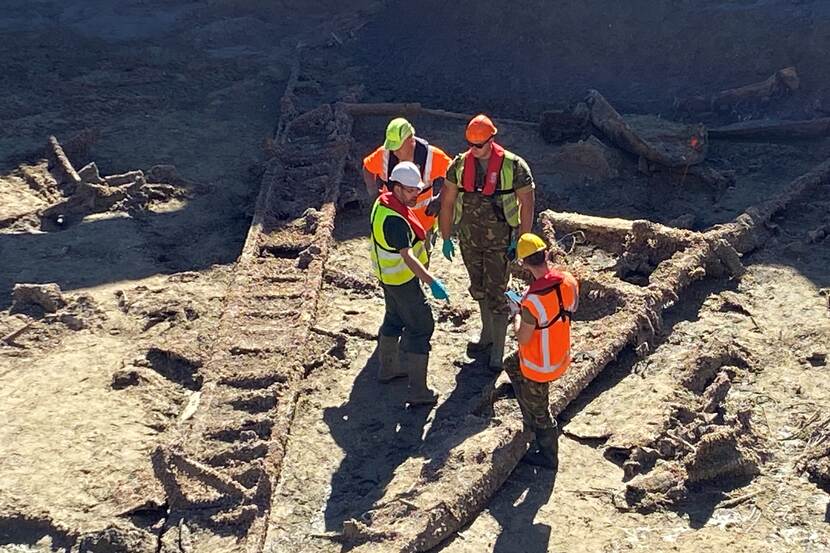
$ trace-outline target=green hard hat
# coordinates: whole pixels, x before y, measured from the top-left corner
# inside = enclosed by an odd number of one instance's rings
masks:
[[[384,148],[391,151],[399,149],[402,145],[405,139],[414,134],[415,130],[411,123],[404,118],[399,118],[392,119],[386,128],[386,136],[384,144]]]

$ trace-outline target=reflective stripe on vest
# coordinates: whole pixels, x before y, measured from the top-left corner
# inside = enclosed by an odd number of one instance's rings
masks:
[[[435,224],[436,217],[427,215],[425,211],[433,196],[432,181],[430,177],[433,161],[433,149],[425,140],[415,137],[416,144],[413,156],[413,161],[419,168],[423,182],[428,185],[417,197],[416,205],[412,208],[424,228],[429,231]],[[388,176],[399,161],[393,153],[384,148],[383,152],[381,181],[388,182]]]
[[[499,185],[497,193],[493,197],[493,201],[499,202],[507,222],[512,228],[517,228],[520,222],[519,213],[519,206],[513,186],[514,168],[518,156],[504,149],[504,159],[499,176]],[[454,223],[458,224],[462,218],[464,190],[461,185],[463,179],[464,161],[469,152],[463,152],[460,157],[455,176],[455,182],[458,188],[458,193],[455,204],[454,215]]]
[[[432,151],[427,141],[415,136],[415,145],[412,162],[416,164],[419,168],[421,176],[425,183],[430,184],[429,178],[432,161]],[[383,153],[383,173],[381,176],[382,180],[388,181],[388,176],[400,160],[391,152],[384,148]]]
[[[417,201],[415,205],[412,209],[416,211],[420,209],[424,209],[428,206],[432,198],[431,194],[427,196],[419,196]],[[420,221],[420,216],[419,219]]]
[[[560,318],[551,324],[552,320],[558,317],[559,301],[557,294],[551,292],[543,296],[528,293],[521,303],[536,317],[537,327],[528,343],[519,346],[519,362],[522,373],[526,378],[538,382],[547,382],[559,378],[567,369],[571,360],[570,337],[570,318]],[[564,307],[570,311],[576,308],[576,291],[573,289],[570,304]]]
[[[396,212],[376,201],[371,216],[372,236],[370,240],[370,254],[375,274],[383,284],[392,285],[402,285],[415,278],[414,272],[407,266],[399,252],[391,247],[386,240],[383,230],[385,220],[390,217],[398,217],[406,223],[410,233],[410,246],[413,254],[424,266],[429,262],[424,241],[417,239],[408,222]]]

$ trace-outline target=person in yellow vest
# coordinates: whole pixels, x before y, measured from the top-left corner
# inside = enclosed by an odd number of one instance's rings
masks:
[[[469,293],[479,303],[481,319],[480,339],[468,343],[467,353],[472,356],[489,352],[489,367],[500,371],[503,365],[504,345],[509,316],[509,309],[504,295],[510,279],[509,264],[515,255],[516,241],[519,234],[530,231],[534,220],[535,184],[527,163],[495,142],[497,129],[488,116],[478,115],[469,122],[465,133],[469,149],[454,158],[447,172],[439,218],[440,233],[443,239],[442,250],[445,257],[451,261],[456,250],[450,236],[454,231],[459,237],[462,258],[470,279]]]
[[[547,247],[543,239],[534,234],[526,233],[520,236],[517,245],[517,256],[521,263],[532,275],[534,280],[520,301],[512,304],[511,310],[515,312],[513,326],[518,346],[518,354],[505,360],[505,370],[510,378],[526,425],[534,431],[537,445],[530,450],[526,459],[530,463],[556,470],[558,466],[558,427],[549,410],[549,383],[563,375],[568,368],[571,360],[571,342],[570,331],[572,317],[578,306],[579,288],[576,280],[570,273],[553,269],[547,259]]]
[[[427,185],[419,194],[415,204],[412,208],[421,224],[427,232],[426,248],[429,250],[434,242],[436,215],[440,207],[440,191],[450,160],[449,156],[439,148],[431,145],[425,140],[415,135],[415,130],[411,123],[404,118],[394,118],[387,126],[384,143],[363,159],[363,177],[368,196],[372,201],[381,192],[387,191],[386,184],[393,169],[401,161],[412,161],[419,169],[422,181]]]
[[[380,195],[374,203],[371,213],[371,257],[374,271],[381,284],[385,302],[385,313],[378,337],[379,368],[378,379],[384,383],[399,377],[409,376],[407,401],[411,406],[436,404],[438,396],[427,387],[427,369],[429,361],[430,342],[434,329],[434,321],[431,309],[421,287],[421,282],[427,285],[436,299],[449,300],[445,285],[426,269],[427,257],[425,246],[426,232],[412,209],[426,185],[421,179],[419,168],[413,162],[399,162],[390,173],[389,182],[391,190]]]

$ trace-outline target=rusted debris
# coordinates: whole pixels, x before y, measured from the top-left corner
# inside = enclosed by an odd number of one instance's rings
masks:
[[[750,452],[758,448],[760,440],[752,430],[748,411],[726,400],[733,379],[755,363],[738,347],[729,342],[716,342],[682,352],[667,350],[651,358],[649,365],[656,367],[646,376],[649,387],[657,393],[644,395],[640,381],[626,381],[618,385],[606,396],[599,397],[594,413],[582,413],[569,423],[569,431],[579,436],[596,425],[603,426],[609,407],[627,401],[640,401],[643,409],[606,433],[605,456],[622,466],[627,483],[624,508],[649,511],[661,506],[669,506],[684,498],[691,484],[723,478],[746,478],[756,473],[760,459]]]
[[[521,417],[507,401],[499,401],[494,406],[497,424],[470,415],[462,424],[480,430],[458,444],[451,433],[437,440],[427,453],[430,458],[442,460],[438,468],[428,465],[417,467],[422,461],[418,459],[407,460],[398,472],[402,478],[394,480],[386,497],[379,508],[372,511],[360,520],[351,520],[344,523],[343,537],[352,543],[357,542],[362,544],[351,550],[357,553],[404,551],[429,551],[486,506],[489,499],[504,482],[527,449],[530,434],[522,429]],[[446,494],[447,488],[425,484],[451,475],[463,484],[463,493]]]
[[[805,120],[771,120],[767,119],[746,121],[715,128],[709,130],[709,136],[714,139],[767,140],[791,140],[817,138],[830,135],[830,117]]]
[[[549,235],[549,242],[553,242],[560,231],[567,234],[581,232],[586,241],[601,247],[619,256],[614,271],[625,280],[631,274],[650,275],[660,262],[683,250],[695,253],[695,257],[706,260],[710,272],[725,271],[735,277],[743,272],[738,254],[719,237],[710,237],[705,234],[669,227],[643,220],[635,221],[619,219],[606,219],[578,214],[547,211],[540,214],[539,218],[542,226]],[[690,247],[697,244],[697,250]]]
[[[654,163],[668,168],[685,167],[703,162],[708,144],[708,137],[706,129],[703,125],[686,125],[663,120],[650,116],[629,116],[624,119],[598,91],[590,89],[586,102],[590,109],[591,122],[612,142],[623,150]]]
[[[172,509],[168,521],[187,520],[193,550],[260,551],[266,532],[271,501],[271,490],[280,473],[290,426],[301,382],[316,365],[343,354],[344,336],[326,337],[312,336],[331,241],[340,186],[349,151],[352,119],[341,105],[322,102],[308,107],[293,93],[301,78],[301,67],[297,61],[281,104],[281,116],[272,154],[263,176],[251,227],[237,264],[210,353],[198,373],[203,380],[198,408],[183,425],[181,437],[154,457],[157,475],[164,485]],[[231,525],[235,528],[221,546],[197,529]],[[286,210],[280,191],[289,188],[297,191],[296,209]],[[180,528],[172,524],[163,530],[160,542],[175,541]],[[215,492],[203,498],[191,491],[208,485]],[[314,163],[308,164],[301,159],[302,152],[314,151]]]
[[[689,181],[699,181],[711,187],[720,192],[734,184],[735,180],[735,172],[730,170],[728,171],[720,171],[704,163],[689,166],[673,168],[667,168],[658,164],[652,163],[644,158],[640,158],[638,166],[638,170],[646,175],[661,174],[665,175],[681,185]]]
[[[199,371],[204,362],[203,354],[194,348],[190,348],[181,344],[177,343],[173,345],[156,346],[149,348],[146,354],[146,363],[155,371],[166,378],[190,390],[195,391],[201,389],[204,380]]]
[[[702,124],[692,125],[677,123],[649,115],[620,115],[598,91],[590,89],[586,102],[578,104],[572,112],[562,111],[544,112],[540,128],[543,138],[549,142],[558,142],[580,138],[579,144],[567,144],[557,156],[557,166],[566,168],[575,162],[580,164],[579,174],[595,175],[600,178],[613,178],[621,164],[614,156],[614,152],[593,136],[589,136],[592,130],[601,132],[612,143],[622,150],[636,156],[638,170],[643,174],[664,173],[683,182],[687,179],[695,179],[722,190],[735,182],[732,172],[721,172],[703,163],[708,146],[708,131]]]
[[[50,162],[50,168],[55,176],[59,184],[64,184],[68,185],[68,192],[72,192],[75,186],[79,184],[81,180],[78,174],[55,136],[49,136],[48,143],[47,156]]]
[[[172,165],[156,165],[146,175],[141,171],[130,171],[124,174],[102,176],[96,164],[92,161],[76,171],[66,151],[53,135],[48,142],[46,158],[33,165],[21,165],[16,171],[41,201],[41,207],[27,211],[12,212],[10,217],[4,216],[0,222],[0,226],[8,227],[18,223],[30,228],[39,224],[41,230],[48,231],[60,230],[90,214],[119,209],[134,212],[146,210],[151,203],[186,197],[192,190],[203,190],[203,186],[194,184],[180,177]],[[81,155],[86,155],[86,148],[96,135],[93,131],[80,133],[67,147]]]
[[[343,107],[351,116],[414,116],[420,114],[453,119],[468,122],[474,115],[438,109],[428,108],[417,102],[411,103],[359,103],[343,102]],[[505,118],[498,118],[499,123],[523,127],[538,128],[538,123]]]
[[[747,209],[731,223],[715,226],[707,235],[714,238],[727,240],[738,253],[744,254],[755,249],[768,239],[772,231],[766,224],[775,215],[779,213],[814,187],[830,183],[830,160],[822,163],[807,173],[790,182],[783,193],[762,203]]]
[[[661,226],[645,221],[632,221],[630,230],[626,235],[623,242],[623,250],[616,267],[617,275],[624,279],[628,274],[635,273],[647,275],[651,274],[658,264],[690,244],[693,240],[692,232],[674,231],[666,232]]]
[[[88,214],[107,211],[112,209],[143,210],[152,201],[184,196],[184,191],[167,183],[149,183],[143,172],[138,170],[117,175],[101,176],[95,163],[90,163],[77,172],[72,169],[75,179],[71,189],[66,190],[67,197],[38,212],[43,230],[54,230],[81,219]],[[67,164],[68,159],[63,156]]]
[[[725,90],[708,97],[704,96],[696,96],[675,100],[675,107],[678,111],[690,113],[737,111],[742,109],[763,107],[773,100],[786,97],[799,88],[800,80],[795,67],[788,67],[777,71],[766,80],[741,87]]]
[[[626,485],[625,500],[629,508],[644,512],[649,512],[661,506],[670,506],[685,498],[688,492],[688,486],[707,482],[732,480],[740,481],[759,474],[760,458],[755,450],[757,440],[748,424],[743,423],[744,418],[738,417],[723,425],[706,425],[700,418],[683,431],[699,438],[688,446],[692,448],[680,455],[678,460],[660,463],[649,473],[634,478]]]
[[[652,508],[658,506],[658,501],[669,502],[678,501],[684,498],[687,492],[684,483],[686,476],[681,467],[674,465],[668,465],[657,469],[651,473],[639,477],[633,480],[626,486],[625,497],[626,502],[630,504],[644,504],[647,500]]]
[[[361,116],[411,116],[421,111],[423,108],[420,103],[345,103],[344,106],[347,112],[354,117]]]
[[[168,448],[158,447],[153,454],[153,462],[157,476],[165,487],[169,503],[173,509],[190,508],[208,508],[237,505],[249,496],[249,491],[220,472],[207,465],[186,457],[182,453],[173,451]],[[187,490],[182,487],[178,478],[174,471],[195,479],[209,489],[207,490],[200,489],[201,487],[193,486],[193,491],[197,490],[202,493],[190,495]]]
[[[580,232],[586,242],[593,244],[607,251],[620,255],[624,252],[623,244],[636,222],[628,219],[599,217],[569,212],[559,212],[548,210],[539,214],[540,224],[544,227],[549,226],[551,232],[558,236]],[[691,234],[660,224],[642,221],[650,226],[653,232],[665,237],[674,242],[691,242]]]
[[[569,140],[584,138],[590,131],[590,111],[585,103],[580,103],[572,110],[556,110],[546,111],[541,114],[540,123],[540,134],[545,141],[551,143],[558,143]]]

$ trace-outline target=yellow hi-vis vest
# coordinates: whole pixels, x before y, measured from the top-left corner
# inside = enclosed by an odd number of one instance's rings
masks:
[[[493,197],[495,202],[500,204],[509,227],[517,228],[520,223],[520,218],[518,201],[513,187],[514,169],[518,156],[504,149],[504,159],[499,174],[499,185]],[[454,225],[461,221],[463,209],[463,196],[465,192],[463,186],[463,173],[465,165],[465,159],[469,152],[465,152],[460,155],[460,162],[457,166],[456,173],[453,177],[458,188],[458,193],[454,208]]]
[[[387,243],[383,230],[385,220],[390,217],[398,217],[406,223],[410,231],[410,247],[415,258],[426,266],[428,262],[428,258],[424,241],[417,238],[408,221],[394,210],[381,204],[376,199],[370,217],[372,230],[370,254],[375,274],[382,284],[391,285],[403,285],[417,276],[405,263],[399,252]]]

